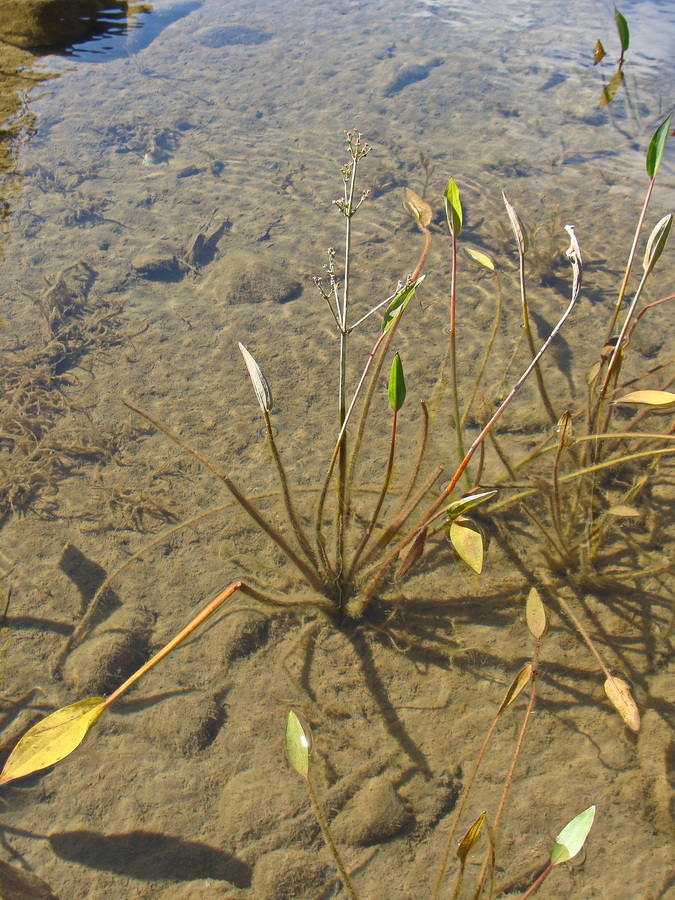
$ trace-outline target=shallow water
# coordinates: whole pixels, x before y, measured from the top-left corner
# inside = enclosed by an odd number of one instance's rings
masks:
[[[647,184],[643,161],[650,136],[672,107],[675,10],[667,3],[622,5],[632,33],[624,90],[607,109],[596,105],[619,50],[611,4],[583,0],[566,4],[429,2],[317,2],[301,8],[270,0],[229,8],[209,0],[197,5],[156,3],[146,25],[40,61],[45,71],[60,74],[27,96],[36,132],[19,146],[4,249],[1,338],[11,382],[2,415],[22,390],[36,394],[22,454],[5,440],[0,461],[17,481],[0,536],[0,562],[12,591],[3,667],[7,746],[39,715],[86,696],[109,692],[228,581],[241,576],[298,601],[313,594],[201,466],[121,404],[122,398],[149,411],[231,473],[280,526],[284,520],[258,408],[236,342],[252,350],[273,387],[272,420],[302,514],[310,520],[335,435],[336,342],[331,316],[311,281],[343,238],[342,220],[331,201],[340,195],[345,129],[358,127],[373,148],[360,170],[371,196],[354,219],[353,307],[355,320],[413,270],[423,242],[401,206],[404,185],[426,195],[435,215],[427,275],[396,336],[408,383],[394,483],[396,500],[418,445],[421,399],[432,398],[447,346],[450,252],[441,199],[450,174],[461,188],[465,220],[460,242],[495,258],[503,292],[502,321],[483,387],[489,403],[502,398],[525,364],[515,254],[500,191],[517,207],[535,247],[526,269],[537,341],[543,340],[570,297],[564,224],[574,223],[586,264],[583,297],[542,368],[556,411],[584,409],[587,370],[598,357]],[[486,523],[492,537],[481,577],[459,564],[441,538],[404,584],[390,588],[400,613],[377,630],[339,631],[305,617],[269,616],[251,605],[213,624],[157,668],[99,726],[84,750],[43,776],[6,791],[7,845],[61,897],[286,899],[340,896],[301,781],[284,761],[283,730],[288,707],[301,708],[316,732],[315,780],[362,898],[428,898],[457,797],[508,683],[533,653],[522,608],[532,581],[554,583],[602,643],[611,667],[632,679],[644,720],[639,736],[629,734],[604,698],[601,673],[550,594],[552,626],[542,645],[538,696],[499,834],[495,896],[520,897],[544,866],[553,838],[573,815],[595,802],[598,814],[584,858],[554,871],[537,897],[673,897],[673,578],[663,570],[638,581],[625,576],[629,567],[660,569],[672,555],[672,470],[665,461],[653,477],[654,491],[635,494],[636,517],[618,518],[602,557],[619,578],[601,586],[568,582],[548,569],[537,530],[521,512]],[[496,286],[461,253],[458,288],[458,369],[465,403],[494,321]],[[494,814],[526,706],[522,700],[501,726],[460,826],[460,833],[486,808]],[[499,444],[515,458],[537,446],[552,428],[530,383],[499,426]],[[673,357],[672,310],[666,303],[647,314],[636,332],[625,376],[636,377]],[[358,477],[358,499],[369,498],[381,482],[391,426],[384,383]],[[65,658],[61,678],[51,673],[100,583],[155,536],[191,519],[115,576],[92,635]],[[433,422],[426,476],[440,462],[448,481],[455,447],[448,398]],[[647,220],[650,226],[675,206],[673,154],[668,146]],[[377,333],[376,317],[353,334],[348,378],[353,385]],[[646,295],[648,302],[672,293],[672,246],[664,254]],[[605,502],[623,503],[635,473],[626,467],[601,485]],[[491,449],[483,482],[511,482]],[[594,69],[591,49],[600,37],[610,57]],[[637,386],[666,387],[667,368]],[[467,865],[471,884],[479,871],[483,849]],[[650,417],[643,426],[665,431],[664,417]],[[358,829],[380,811],[367,839]]]

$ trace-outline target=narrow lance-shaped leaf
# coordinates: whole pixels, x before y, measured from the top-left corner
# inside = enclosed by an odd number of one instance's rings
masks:
[[[452,545],[462,560],[479,575],[482,571],[484,551],[483,546],[483,537],[477,525],[467,517],[459,516],[450,523],[449,535]]]
[[[447,222],[451,233],[456,237],[460,234],[463,221],[463,215],[460,197],[459,189],[453,177],[449,178],[444,193],[444,199]]]
[[[479,493],[471,494],[458,499],[449,504],[445,511],[449,518],[453,519],[462,514],[495,496],[499,492],[496,490],[491,490]]]
[[[521,221],[515,209],[506,196],[502,191],[502,196],[516,241],[519,249],[519,253],[525,255],[527,248],[526,241]]]
[[[650,178],[655,178],[663,158],[668,137],[673,113],[671,113],[661,124],[654,133],[647,152],[646,159],[646,166],[647,172]]]
[[[103,698],[90,698],[75,703],[60,709],[41,720],[25,733],[16,745],[7,760],[0,776],[0,786],[22,777],[27,776],[51,767],[72,753],[81,743],[94,723],[107,707]]]
[[[504,711],[512,704],[529,682],[532,676],[533,667],[531,663],[528,663],[519,671],[511,683],[497,712],[497,717],[501,716]]]
[[[396,412],[401,409],[406,397],[406,388],[402,364],[398,352],[394,357],[391,369],[388,392],[391,408]]]
[[[606,56],[606,52],[599,38],[594,48],[593,59],[594,57],[594,65],[597,65]]]
[[[311,733],[308,727],[303,725],[295,711],[289,710],[285,735],[285,745],[288,758],[296,772],[306,780],[309,772],[309,751],[311,747]]]
[[[457,855],[461,862],[465,862],[471,850],[478,840],[484,823],[486,818],[486,812],[484,811],[468,829],[459,843],[457,851]]]
[[[238,345],[247,367],[257,399],[263,413],[269,413],[273,405],[271,392],[268,384],[258,364],[252,355],[240,341]]]
[[[540,640],[546,633],[548,629],[548,622],[545,608],[543,603],[537,590],[533,587],[530,591],[526,603],[526,619],[528,627],[531,633],[536,640]]]
[[[470,248],[465,248],[465,251],[471,259],[488,270],[494,271],[495,267],[491,258],[484,253]]]
[[[629,28],[626,19],[620,11],[615,8],[615,19],[620,39],[622,51],[622,54],[628,50],[630,38]]]
[[[604,689],[607,696],[612,704],[619,713],[627,726],[633,731],[637,733],[639,731],[641,722],[639,711],[632,694],[630,685],[622,678],[614,675],[609,675],[604,682]]]
[[[387,308],[383,318],[382,327],[382,332],[385,333],[390,329],[396,319],[402,315],[413,296],[417,288],[425,279],[427,275],[422,275],[414,282],[410,282],[398,292]]]
[[[595,804],[578,815],[566,825],[557,837],[551,852],[550,860],[554,866],[573,858],[579,853],[585,842],[593,824],[596,809]]]
[[[643,263],[644,273],[648,274],[652,271],[655,265],[665,248],[672,225],[673,219],[672,213],[663,217],[657,224],[653,230],[647,242]]]

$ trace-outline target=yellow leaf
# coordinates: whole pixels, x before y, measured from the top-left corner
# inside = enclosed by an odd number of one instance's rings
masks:
[[[615,505],[607,510],[607,514],[610,515],[622,518],[639,518],[640,514],[639,510],[625,505]]]
[[[619,713],[627,726],[632,730],[638,732],[640,728],[640,714],[632,695],[631,689],[628,683],[620,677],[610,675],[605,681],[604,685],[605,693],[610,701]]]
[[[102,698],[90,698],[65,707],[56,711],[40,721],[27,731],[14,748],[7,760],[0,776],[0,786],[17,779],[51,767],[74,751],[80,744],[95,721],[107,707]]]
[[[545,608],[537,590],[533,587],[528,596],[526,603],[526,619],[528,627],[531,633],[536,640],[540,640],[545,634],[548,629],[548,623]]]
[[[309,771],[309,753],[311,746],[311,733],[308,726],[304,725],[293,709],[288,713],[285,737],[285,745],[288,758],[297,773],[307,780]]]
[[[594,48],[594,65],[596,65],[606,56],[606,52],[600,40],[597,40],[596,44]]]
[[[643,390],[630,393],[615,401],[618,404],[642,404],[650,406],[657,407],[662,411],[666,411],[675,408],[675,393],[667,391],[653,390]]]
[[[457,851],[458,858],[464,863],[468,855],[475,844],[478,840],[486,817],[486,812],[483,812],[469,828],[462,839],[459,843]]]
[[[468,518],[460,516],[450,524],[449,534],[452,545],[461,558],[465,562],[478,574],[482,573],[483,557],[483,537],[477,526]]]
[[[403,191],[404,195],[404,206],[420,226],[425,228],[430,224],[433,213],[430,205],[409,188],[405,187]]]
[[[619,68],[610,81],[603,90],[599,104],[599,107],[603,107],[612,101],[623,81],[624,76],[621,68]]]
[[[497,713],[498,718],[515,700],[526,686],[530,680],[532,675],[532,663],[527,663],[516,675],[508,689],[500,706]]]
[[[494,270],[494,264],[490,257],[479,251],[469,248],[465,248],[466,253],[473,260],[485,268],[490,270]]]

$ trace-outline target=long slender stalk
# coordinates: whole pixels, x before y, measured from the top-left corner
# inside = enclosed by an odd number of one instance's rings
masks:
[[[297,541],[311,566],[318,571],[319,565],[317,558],[301,524],[290,491],[287,476],[276,443],[268,411],[263,410],[266,432],[270,447],[276,467],[288,519]]]
[[[175,443],[195,458],[206,468],[222,481],[238,503],[253,520],[272,540],[280,549],[288,559],[303,575],[309,584],[320,593],[324,592],[324,584],[317,571],[301,558],[280,532],[260,514],[226,473],[174,432],[147,413],[136,407],[126,401],[122,401],[124,405],[143,418],[168,437]]]
[[[567,226],[569,230],[572,241],[567,253],[573,266],[574,274],[571,301],[549,336],[492,417],[474,441],[456,471],[452,479],[432,506],[412,530],[391,551],[367,586],[363,594],[352,602],[348,610],[351,616],[360,617],[380,586],[389,567],[402,549],[414,540],[421,531],[443,512],[442,508],[454,489],[474,454],[521,389],[567,319],[578,299],[581,286],[582,263],[579,248],[571,226]]]
[[[389,454],[383,484],[376,505],[375,509],[361,541],[355,551],[351,562],[346,581],[350,583],[355,572],[362,554],[369,541],[375,526],[378,520],[381,509],[386,497],[392,474],[395,451],[398,412],[395,408],[393,412],[392,432],[391,437]]]
[[[341,856],[331,834],[326,817],[320,805],[310,778],[308,774],[305,780],[315,814],[319,823],[324,840],[332,855],[337,867],[344,886],[350,900],[359,900],[359,899]]]
[[[105,700],[105,706],[108,707],[118,699],[120,695],[126,691],[171,652],[190,635],[227,600],[242,586],[241,582],[233,582],[225,587],[220,593],[171,640],[157,653],[134,673],[110,695]]]

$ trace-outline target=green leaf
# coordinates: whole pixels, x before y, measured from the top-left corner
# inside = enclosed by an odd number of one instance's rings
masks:
[[[271,391],[268,384],[258,364],[252,355],[240,341],[238,345],[243,357],[249,373],[257,399],[262,411],[269,413],[273,407]]]
[[[619,88],[623,82],[624,76],[623,71],[620,67],[603,90],[600,101],[598,105],[600,108],[605,106],[613,100]]]
[[[623,53],[628,50],[630,38],[629,29],[626,19],[615,6],[615,19]]]
[[[90,698],[59,709],[38,722],[24,734],[10,754],[0,775],[0,786],[17,779],[51,767],[74,751],[79,746],[93,724],[106,708],[106,702],[101,698]]]
[[[449,504],[445,511],[450,519],[456,518],[471,509],[495,496],[499,492],[496,490],[492,490],[481,493],[471,494],[458,499]]]
[[[578,815],[566,825],[557,837],[551,852],[550,860],[554,866],[571,859],[579,853],[583,846],[593,824],[596,809],[595,804]]]
[[[600,40],[598,40],[594,48],[594,52],[593,56],[594,60],[594,65],[597,65],[606,56],[606,52]]]
[[[545,608],[537,590],[533,587],[530,591],[526,603],[526,619],[528,627],[531,633],[536,640],[540,640],[546,633],[548,629],[548,623]]]
[[[448,181],[444,194],[446,216],[450,232],[456,237],[459,235],[462,227],[463,217],[459,189],[452,176]]]
[[[392,410],[396,411],[400,410],[405,400],[406,394],[406,388],[402,364],[398,352],[394,357],[391,369],[388,392],[389,396],[389,400]]]
[[[671,120],[672,120],[672,112],[661,124],[654,133],[647,152],[646,161],[646,166],[647,172],[650,178],[655,178],[664,155],[666,143],[668,138]]]
[[[644,272],[649,275],[659,258],[665,248],[671,228],[673,220],[673,214],[671,213],[663,217],[657,224],[653,230],[647,242],[643,263]]]
[[[483,537],[477,525],[469,519],[460,516],[451,523],[449,531],[449,536],[452,544],[461,559],[478,574],[482,573],[483,559]]]
[[[291,709],[288,714],[285,736],[285,746],[287,755],[291,764],[297,773],[307,780],[309,769],[309,751],[311,747],[311,733],[308,726],[304,726],[297,714]]]
[[[465,251],[470,258],[485,268],[494,271],[494,264],[490,257],[483,253],[469,248],[465,248]]]
[[[404,311],[414,294],[417,288],[425,279],[427,275],[422,275],[414,282],[410,282],[397,293],[387,308],[383,318],[382,327],[382,332],[385,333],[390,329],[394,322]]]

